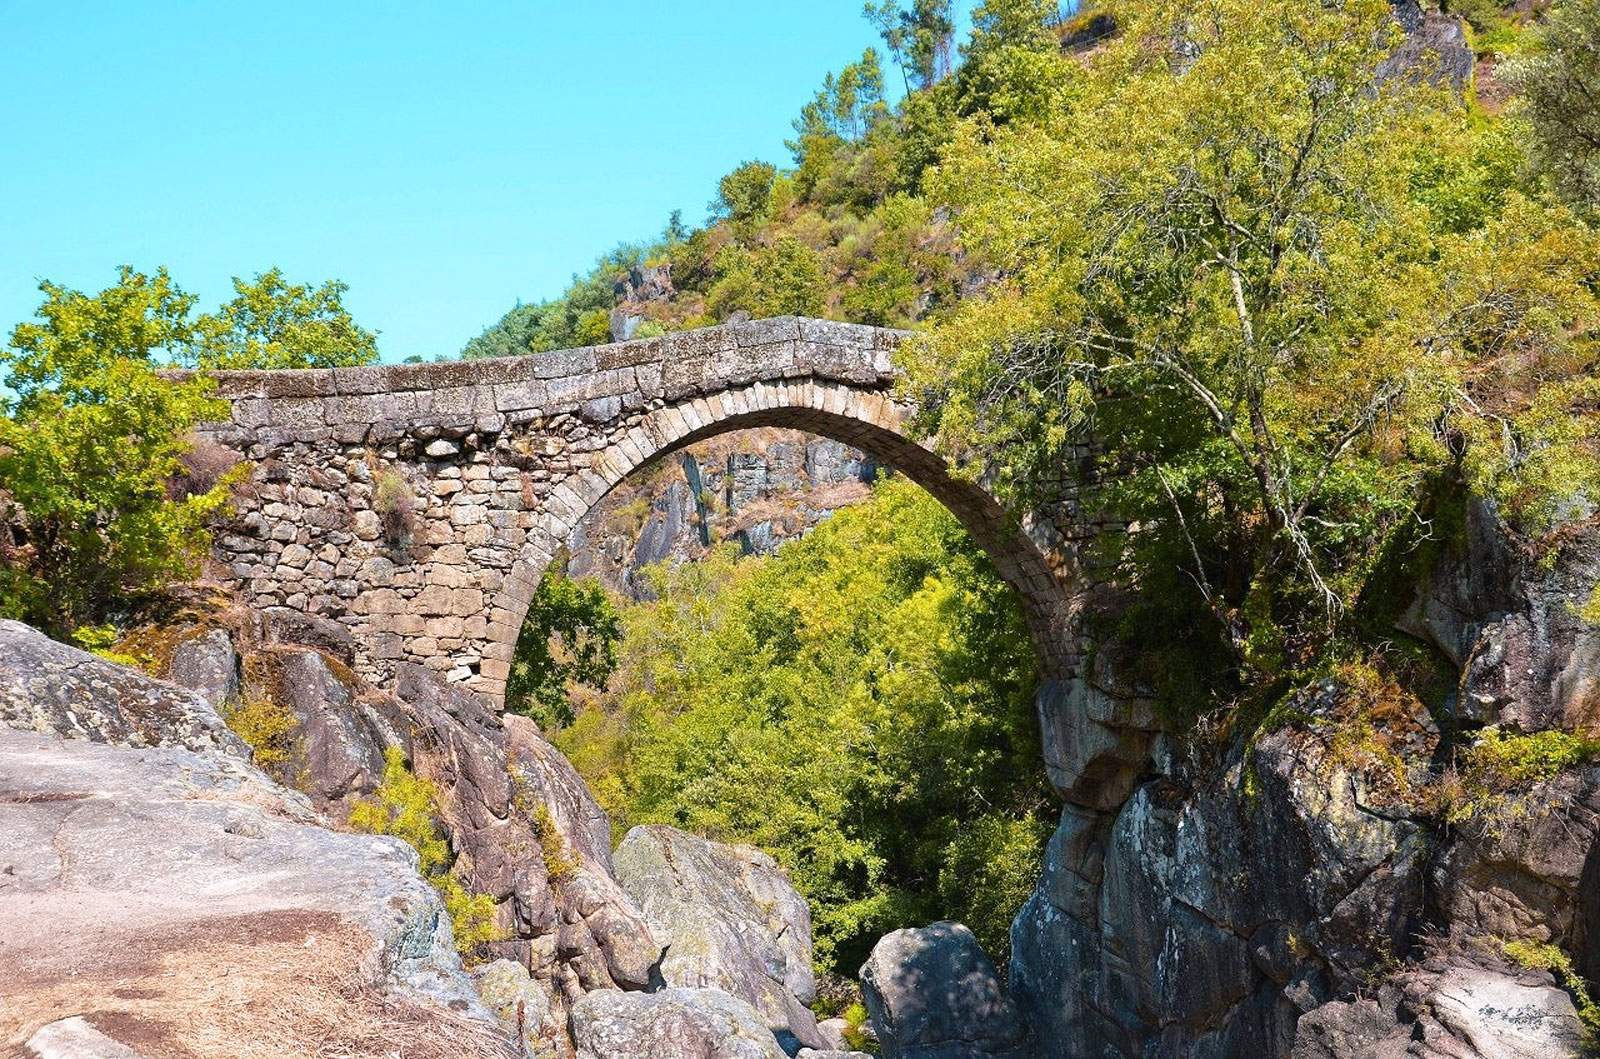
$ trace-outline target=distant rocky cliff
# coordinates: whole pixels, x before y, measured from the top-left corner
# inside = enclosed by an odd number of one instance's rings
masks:
[[[617,486],[576,528],[569,543],[568,574],[596,577],[624,596],[638,599],[649,594],[641,573],[650,564],[698,559],[718,543],[734,543],[746,554],[767,555],[787,539],[804,533],[836,510],[867,498],[871,482],[886,471],[869,456],[836,441],[789,430],[763,428],[722,435],[668,456]]]

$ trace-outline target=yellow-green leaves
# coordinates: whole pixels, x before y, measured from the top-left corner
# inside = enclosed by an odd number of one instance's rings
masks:
[[[1046,115],[1024,122],[969,121],[953,135],[928,191],[952,211],[965,259],[992,269],[993,280],[902,351],[912,390],[946,452],[968,475],[984,474],[1015,504],[1026,505],[1084,468],[1082,442],[1096,443],[1088,501],[1138,529],[1104,551],[1130,585],[1162,583],[1174,562],[1187,573],[1180,594],[1237,645],[1257,643],[1250,625],[1262,621],[1272,641],[1301,654],[1338,629],[1367,578],[1378,541],[1413,516],[1427,479],[1462,474],[1528,530],[1544,529],[1572,495],[1595,489],[1600,457],[1595,348],[1596,236],[1569,213],[1517,192],[1520,152],[1506,128],[1473,113],[1448,91],[1376,75],[1399,31],[1384,0],[1331,3],[1151,0],[1118,10],[1123,33],[1076,69]]]
[[[192,427],[222,414],[208,379],[169,382],[156,375],[156,356],[187,337],[185,317],[193,300],[174,287],[164,271],[148,277],[124,268],[116,285],[93,297],[46,282],[38,321],[18,325],[0,359],[16,397],[0,418],[0,487],[17,510],[27,542],[0,587],[0,609],[60,635],[96,621],[172,578],[190,575],[207,548],[206,522],[226,505],[229,478],[198,494],[175,489]]]
[[[214,314],[205,314],[196,321],[194,340],[184,352],[186,361],[201,368],[230,369],[273,369],[335,367],[368,364],[377,360],[376,334],[358,326],[341,302],[348,285],[332,279],[316,287],[286,282],[280,269],[274,268],[257,275],[251,283],[236,277],[232,280],[236,297]]]

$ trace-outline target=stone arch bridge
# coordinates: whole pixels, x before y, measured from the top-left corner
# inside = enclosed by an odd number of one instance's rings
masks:
[[[896,398],[891,354],[903,332],[793,317],[738,323],[647,339],[504,359],[322,370],[216,373],[219,395],[231,405],[230,421],[207,427],[208,435],[252,460],[251,478],[238,489],[235,518],[215,539],[215,563],[256,609],[323,630],[340,640],[358,673],[384,685],[399,662],[421,663],[502,703],[516,637],[540,577],[585,513],[629,472],[671,451],[719,433],[754,426],[793,427],[854,445],[907,475],[942,501],[963,523],[1020,595],[1047,677],[1067,676],[1069,593],[1043,548],[979,486],[950,476],[944,461],[905,431],[910,409]]]

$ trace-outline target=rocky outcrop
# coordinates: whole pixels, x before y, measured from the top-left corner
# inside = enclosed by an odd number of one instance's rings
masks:
[[[1148,1042],[1160,1041],[1156,1054],[1223,1057],[1251,1052],[1287,1055],[1299,1014],[1357,984],[1410,945],[1422,908],[1431,838],[1421,825],[1384,810],[1384,795],[1332,748],[1331,733],[1314,728],[1271,731],[1243,751],[1219,777],[1199,781],[1170,776],[1143,784],[1115,815],[1069,808],[1049,845],[1040,885],[1013,925],[1012,988],[1044,1040],[1067,1056],[1148,1054]],[[1302,703],[1312,716],[1336,708],[1338,690],[1325,685]],[[1414,737],[1425,745],[1434,736],[1425,717],[1413,719]]]
[[[744,1002],[714,989],[672,988],[649,994],[600,991],[589,994],[574,1006],[571,1023],[579,1059],[736,1059],[786,1059],[758,1012]]]
[[[0,619],[0,724],[121,746],[142,747],[173,745],[196,750],[218,750],[248,759],[250,751],[226,726],[203,696],[175,685],[153,680],[136,671],[52,640],[23,623]]]
[[[531,724],[510,723],[515,735],[508,741],[506,724],[474,693],[445,684],[421,666],[402,666],[393,695],[377,707],[390,716],[417,774],[433,783],[440,793],[439,811],[457,859],[452,871],[470,892],[490,895],[496,903],[496,920],[506,939],[485,946],[489,955],[507,957],[527,968],[550,999],[550,1024],[539,1031],[551,1036],[565,1024],[570,1004],[595,989],[646,987],[659,949],[647,925],[609,873],[607,862],[585,856],[594,832],[579,830],[571,841],[555,821],[576,816],[591,820],[599,811],[573,771],[547,767],[555,751],[542,743]]]
[[[867,498],[868,485],[883,471],[873,458],[838,442],[787,430],[759,429],[698,443],[635,480],[621,483],[579,523],[568,543],[570,576],[596,576],[614,590],[635,599],[649,596],[651,589],[641,574],[645,567],[663,561],[679,562],[701,558],[714,543],[736,542],[746,554],[769,554],[783,541],[802,534],[839,509]]]
[[[753,847],[723,845],[663,826],[642,826],[630,830],[615,855],[617,878],[638,906],[662,948],[658,972],[667,986],[716,988],[754,1006],[790,1054],[802,1047],[826,1048],[808,1004],[817,996],[811,964],[811,918],[806,904],[773,859]]]
[[[1600,866],[1600,767],[1566,773],[1533,786],[1501,810],[1461,827],[1433,870],[1433,883],[1443,917],[1455,934],[1548,942],[1600,959],[1600,933],[1592,932],[1600,923],[1584,913],[1585,877]]]
[[[136,1055],[344,1054],[373,1057],[391,1054],[497,1056],[508,1054],[505,1039],[462,971],[438,894],[417,875],[415,854],[398,840],[330,831],[305,798],[278,785],[208,734],[221,725],[198,698],[120,666],[72,658],[71,648],[44,647],[30,630],[5,628],[7,639],[28,652],[4,656],[0,700],[32,702],[30,716],[47,718],[44,732],[0,728],[0,975],[8,983],[0,1017],[0,1051],[28,1046],[40,1055],[122,1054],[105,1041]],[[72,696],[40,700],[36,688],[59,678]],[[124,730],[147,746],[105,746],[105,735],[125,742]]]
[[[1360,998],[1329,1002],[1301,1018],[1292,1059],[1382,1059],[1389,1056],[1423,1059],[1573,1059],[1583,1053],[1584,1029],[1569,995],[1545,972],[1520,970],[1502,965],[1487,967],[1459,955],[1433,958],[1392,978]]]
[[[533,978],[526,967],[511,960],[502,958],[474,969],[472,976],[482,1002],[511,1034],[514,1042],[520,1046],[526,1059],[555,1059],[571,1052],[565,1025],[555,1016],[549,991],[546,986]]]
[[[896,930],[879,940],[861,971],[862,991],[885,1059],[1025,1059],[1033,1054],[1026,1026],[1006,992],[988,957],[968,928],[958,923],[937,923],[927,927]]]
[[[1512,538],[1488,504],[1475,501],[1467,505],[1464,517],[1397,626],[1435,646],[1463,675],[1455,713],[1464,724],[1503,724],[1528,732],[1554,728],[1600,735],[1600,627],[1583,620],[1578,611],[1600,580],[1600,532],[1572,532],[1558,543],[1554,564],[1548,567],[1524,557],[1509,543]]]
[[[1485,623],[1464,666],[1462,708],[1469,716],[1532,731],[1554,728],[1600,737],[1600,627],[1585,620],[1577,611],[1600,583],[1600,533],[1588,533],[1564,542],[1554,566],[1547,572],[1530,563],[1519,578],[1517,603],[1503,618]]]
[[[212,628],[179,644],[174,651],[169,668],[169,679],[174,683],[199,693],[219,715],[239,698],[241,686],[240,659],[227,629]]]
[[[1149,771],[1151,750],[1162,724],[1155,711],[1154,692],[1132,677],[1130,660],[1112,643],[1095,652],[1084,670],[1067,679],[1045,681],[1036,693],[1035,708],[1039,719],[1043,755],[1051,785],[1069,802],[1098,809],[1112,809],[1125,802],[1141,778]]]
[[[1418,0],[1392,0],[1393,15],[1405,34],[1389,57],[1378,65],[1379,80],[1400,77],[1414,78],[1436,86],[1450,85],[1459,91],[1471,81],[1476,57],[1467,36],[1465,25],[1459,17]]]

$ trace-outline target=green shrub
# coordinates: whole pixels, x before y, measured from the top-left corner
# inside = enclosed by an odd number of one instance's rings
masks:
[[[346,823],[355,830],[400,838],[417,852],[420,873],[438,890],[450,915],[455,942],[464,957],[475,957],[483,944],[503,940],[505,934],[495,925],[495,905],[491,895],[470,893],[449,870],[452,852],[436,817],[437,790],[432,783],[415,775],[405,762],[404,751],[394,746],[386,751],[383,778],[372,796],[353,805]]]
[[[1554,730],[1521,735],[1505,733],[1493,726],[1482,729],[1474,743],[1458,753],[1455,768],[1440,779],[1435,792],[1435,811],[1448,823],[1461,823],[1481,817],[1494,827],[1494,818],[1501,813],[1521,811],[1515,793],[1534,784],[1554,778],[1566,770],[1600,759],[1600,741]]]
[[[246,698],[224,711],[224,720],[228,727],[253,750],[253,764],[280,782],[291,783],[289,768],[298,756],[297,728],[298,720],[292,711],[268,698]]]
[[[1051,803],[1040,759],[1033,705],[1037,663],[1015,598],[948,510],[910,483],[892,479],[868,502],[839,512],[768,559],[741,559],[732,545],[717,549],[705,560],[647,571],[656,600],[625,607],[618,670],[605,691],[553,739],[585,777],[619,828],[661,822],[723,841],[749,842],[773,854],[812,905],[817,967],[853,975],[875,940],[889,930],[943,918],[966,918],[998,961],[1007,959],[1007,924],[1033,882]]]
[[[409,541],[414,530],[416,499],[409,483],[401,472],[390,467],[376,473],[372,503],[373,510],[379,515],[384,534],[391,545],[402,546]]]

